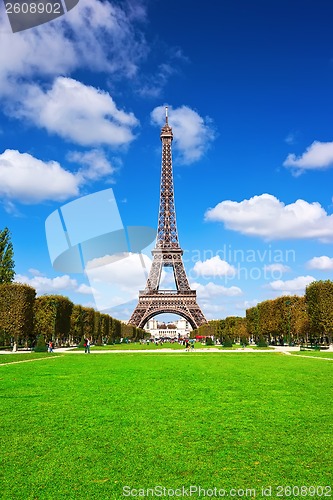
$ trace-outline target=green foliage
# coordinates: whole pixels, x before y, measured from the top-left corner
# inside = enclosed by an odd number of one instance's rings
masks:
[[[223,342],[223,347],[232,347],[233,343],[231,339],[228,335],[225,335]]]
[[[329,280],[324,281],[316,281],[307,286],[305,296],[310,322],[310,329],[312,338],[320,338],[324,336],[328,337],[330,342],[332,342],[333,330],[333,282]]]
[[[37,298],[35,301],[35,334],[38,335],[43,334],[49,342],[49,340],[57,341],[57,344],[62,345],[68,338],[71,326],[71,315],[73,308],[73,303],[66,297],[55,295],[46,295]]]
[[[11,235],[9,230],[6,226],[3,230],[0,230],[0,284],[5,283],[11,283],[14,279],[15,273],[14,269],[15,265],[13,258],[14,254],[13,247],[11,240]]]
[[[207,346],[211,346],[214,345],[214,342],[211,337],[206,337],[205,342]]]
[[[4,283],[0,285],[0,329],[7,342],[12,338],[17,343],[23,343],[28,344],[32,340],[32,336],[34,316],[34,312],[35,290],[31,287],[27,285],[19,283]]]
[[[208,337],[212,336],[216,337],[218,336],[220,321],[215,320],[211,320],[204,324],[194,331],[193,331],[191,336],[193,339],[196,335],[204,337]]]
[[[102,314],[92,308],[75,305],[66,297],[59,295],[46,295],[35,298],[36,292],[32,287],[18,283],[0,283],[0,345],[9,345],[14,342],[28,346],[35,342],[38,336],[43,335],[46,341],[52,341],[59,345],[77,345],[82,337],[89,338],[98,345],[102,345],[107,338],[109,343],[113,343],[115,338],[139,339],[144,337],[145,331],[117,320],[106,314]]]
[[[264,301],[246,311],[246,323],[248,334],[254,338],[258,338],[260,334],[265,336],[276,343],[280,343],[284,340],[291,342],[305,337],[309,327],[309,321],[304,297],[294,296],[285,296],[272,300]]]
[[[78,343],[78,348],[84,348],[85,339],[84,335],[81,339],[79,345]]]
[[[95,325],[95,310],[92,308],[86,307],[82,307],[82,312],[83,330],[83,334],[85,337],[90,339],[93,338],[94,329]]]
[[[261,334],[260,334],[258,339],[256,343],[257,346],[260,347],[268,347],[268,345],[263,335]]]
[[[258,306],[256,306],[246,310],[246,321],[248,334],[253,338],[255,338],[259,333],[259,311]]]
[[[34,351],[37,352],[47,352],[47,347],[44,335],[40,334],[37,338],[36,346],[34,347]]]
[[[116,319],[113,322],[113,337],[116,338],[120,338],[121,336],[122,331],[121,330],[121,321],[120,321]]]
[[[245,347],[245,346],[249,345],[249,341],[247,336],[241,336],[240,339],[240,344]]]
[[[98,345],[102,345],[101,340],[101,313],[98,311],[94,311],[94,327],[92,339],[94,343],[98,342],[98,339],[100,339],[100,344]]]
[[[83,335],[82,309],[82,305],[73,305],[73,306],[70,318],[70,331],[72,339],[72,343],[75,344],[79,343],[79,342]]]
[[[224,322],[223,335],[228,337],[234,342],[238,341],[240,337],[241,333],[244,333],[244,329],[245,319],[240,317],[234,316],[230,316],[226,318],[225,318]]]

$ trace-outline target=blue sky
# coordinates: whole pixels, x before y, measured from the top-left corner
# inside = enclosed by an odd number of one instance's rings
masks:
[[[82,232],[82,241],[95,231],[108,232],[118,227],[141,226],[157,229],[161,153],[160,132],[165,104],[169,106],[169,121],[174,133],[173,156],[178,233],[190,282],[197,289],[198,301],[208,319],[245,314],[246,307],[285,294],[303,294],[306,285],[315,279],[331,279],[333,265],[332,169],[333,165],[333,35],[331,25],[333,6],[325,0],[284,0],[276,1],[242,0],[191,2],[187,0],[111,2],[81,0],[75,9],[53,22],[13,35],[3,9],[0,16],[0,227],[9,226],[14,244],[17,280],[32,284],[39,294],[56,293],[68,296],[76,303],[103,308],[112,305],[111,313],[121,319],[128,319],[136,303],[137,291],[145,285],[145,275],[136,254],[115,263],[100,255],[82,273],[53,269],[45,232],[45,219],[63,206],[95,193],[96,198],[84,198],[92,204],[91,218],[78,208],[73,222]],[[116,208],[102,205],[103,193],[112,188]],[[148,270],[151,245],[144,249],[144,264]],[[170,276],[166,276],[165,287],[169,286]]]

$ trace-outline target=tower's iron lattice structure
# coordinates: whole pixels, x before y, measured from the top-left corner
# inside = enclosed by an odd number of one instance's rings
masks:
[[[174,192],[172,158],[172,144],[173,136],[172,129],[168,123],[168,114],[166,109],[166,121],[161,130],[160,136],[162,143],[162,158],[160,200],[156,245],[152,252],[153,260],[146,285],[145,290],[139,292],[139,301],[128,323],[142,328],[150,318],[158,314],[165,313],[172,313],[180,315],[188,321],[194,329],[207,322],[196,300],[196,291],[191,289],[188,281],[182,259],[183,251],[179,245],[176,222],[176,215],[174,199]],[[162,267],[172,267],[176,286],[176,290],[159,290]]]

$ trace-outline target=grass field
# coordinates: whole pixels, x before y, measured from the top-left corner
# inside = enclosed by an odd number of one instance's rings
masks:
[[[333,352],[325,350],[326,351],[319,351],[313,350],[309,351],[300,351],[292,353],[301,356],[313,356],[323,358],[332,358],[333,360]],[[1,357],[0,359],[1,361]]]
[[[271,353],[265,355],[253,353],[212,353],[192,355],[186,352],[177,354],[160,354],[76,355],[39,355],[37,361],[0,365],[1,429],[0,499],[91,499],[102,500],[123,498],[123,487],[138,488],[153,488],[158,485],[172,489],[196,485],[202,488],[244,489],[243,495],[237,493],[233,497],[262,498],[261,489],[272,486],[272,498],[300,498],[301,493],[275,495],[284,491],[277,487],[332,486],[333,427],[332,408],[332,362]],[[304,497],[321,498],[333,490],[327,489]],[[2,355],[0,359],[23,360],[22,355]]]

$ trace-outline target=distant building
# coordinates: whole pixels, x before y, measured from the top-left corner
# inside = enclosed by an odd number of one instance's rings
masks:
[[[151,338],[157,339],[166,338],[171,338],[175,339],[184,338],[189,336],[192,328],[189,322],[185,319],[181,318],[176,321],[167,323],[163,322],[158,322],[155,317],[148,321],[143,329],[150,333]]]

